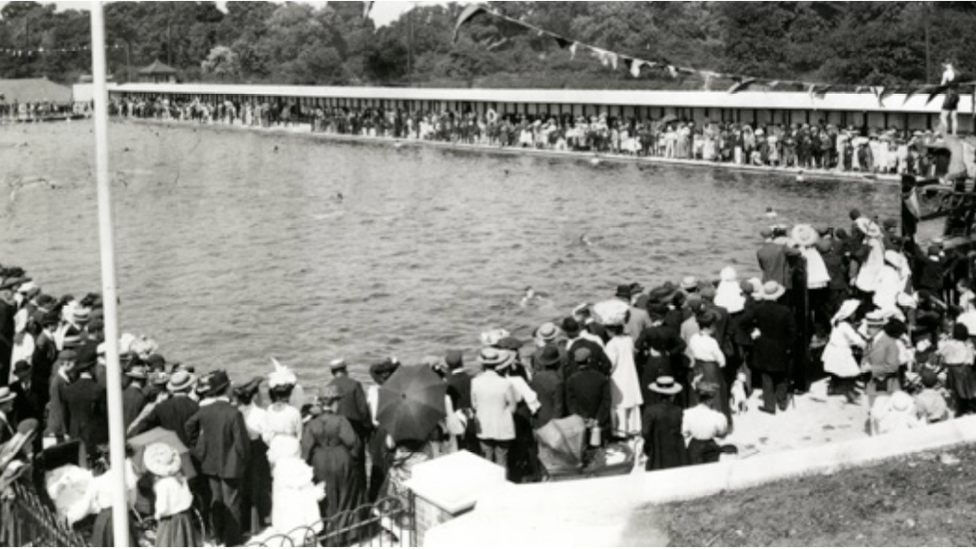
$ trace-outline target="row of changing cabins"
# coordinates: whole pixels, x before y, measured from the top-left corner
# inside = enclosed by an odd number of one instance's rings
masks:
[[[734,94],[715,91],[548,90],[343,87],[211,85],[163,83],[108,85],[111,98],[137,98],[151,100],[162,97],[175,101],[198,99],[204,101],[267,102],[271,104],[291,103],[300,105],[303,111],[321,107],[377,108],[434,111],[478,112],[482,114],[492,109],[501,114],[512,113],[536,116],[594,116],[602,113],[621,118],[659,119],[672,116],[700,124],[719,121],[763,125],[825,122],[842,127],[909,130],[938,130],[942,96],[929,101],[926,93],[907,97],[903,94],[888,95],[881,104],[873,93],[831,93],[815,97],[803,92],[777,92],[747,91]],[[960,133],[974,133],[973,96],[968,94],[961,97],[958,116]]]

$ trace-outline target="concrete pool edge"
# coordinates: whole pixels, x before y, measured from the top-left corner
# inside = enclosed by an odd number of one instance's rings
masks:
[[[314,132],[306,125],[281,128],[246,127],[234,124],[201,124],[196,122],[140,118],[128,118],[112,117],[111,122],[153,125],[172,127],[202,128],[218,131],[254,132],[281,136],[293,136],[310,137],[317,140],[351,143],[384,144],[390,146],[429,147],[447,150],[508,155],[526,155],[582,161],[601,161],[650,165],[703,167],[758,174],[769,174],[795,178],[799,176],[816,180],[834,180],[865,183],[877,183],[888,185],[900,184],[900,175],[888,174],[847,173],[828,170],[809,170],[764,166],[756,166],[686,159],[673,159],[658,157],[635,157],[624,155],[522,148],[518,147],[504,147],[425,140],[403,139]]]

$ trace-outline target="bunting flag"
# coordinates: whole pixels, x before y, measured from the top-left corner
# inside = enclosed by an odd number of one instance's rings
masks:
[[[363,19],[367,19],[369,16],[375,2],[373,1],[364,1],[363,12]]]
[[[483,7],[475,5],[470,5],[461,12],[455,26],[453,37],[453,42],[457,43],[458,34],[461,27],[472,20],[473,18],[482,13],[490,13]]]
[[[630,74],[635,78],[639,78],[641,66],[644,64],[644,61],[637,59],[629,59],[630,67]]]
[[[746,90],[752,84],[762,84],[771,90],[783,86],[806,90],[812,101],[824,98],[828,92],[839,91],[834,84],[794,80],[771,79],[739,74],[728,74],[679,66],[659,56],[656,62],[632,57],[630,55],[607,50],[593,45],[582,43],[531,24],[478,5],[470,5],[459,14],[454,31],[454,42],[456,43],[460,29],[481,13],[506,21],[529,31],[533,31],[539,36],[547,36],[553,39],[560,49],[569,50],[570,60],[575,60],[577,49],[581,45],[590,50],[593,57],[605,67],[617,69],[621,60],[633,78],[639,78],[642,74],[642,69],[656,67],[667,71],[671,78],[678,79],[681,74],[701,77],[704,81],[704,89],[709,89],[713,79],[727,80],[732,82],[726,93],[733,94]],[[858,86],[843,86],[841,90],[852,90],[856,93],[872,92],[877,99],[880,107],[884,108],[884,99],[896,92],[888,86],[856,85]],[[944,94],[947,88],[943,86],[923,86],[919,88],[908,90],[905,99],[906,103],[914,95],[922,92],[929,94],[927,104],[940,94]],[[969,86],[976,85],[976,81],[957,84],[961,86]],[[504,42],[498,42],[488,48],[495,49]],[[976,102],[974,102],[974,118],[976,118]]]
[[[757,81],[755,78],[746,78],[744,79],[734,78],[735,84],[727,90],[729,94],[734,94],[738,92],[747,89],[751,85]]]

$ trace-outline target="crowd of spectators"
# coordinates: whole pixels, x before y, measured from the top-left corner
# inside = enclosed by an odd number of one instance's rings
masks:
[[[313,132],[401,139],[426,140],[488,146],[540,149],[717,162],[730,164],[847,171],[868,174],[906,174],[927,177],[934,175],[935,163],[929,147],[939,139],[937,133],[848,126],[844,128],[822,121],[812,124],[757,124],[710,121],[704,124],[668,117],[659,120],[609,116],[605,113],[589,116],[498,113],[490,109],[482,114],[471,111],[408,111],[401,109],[330,107],[304,107],[296,103],[173,101],[163,98],[153,100],[123,98],[112,101],[111,112],[119,116],[241,125],[249,127],[271,127],[301,124],[310,126]]]
[[[62,118],[68,115],[83,114],[90,111],[84,103],[58,102],[46,100],[21,102],[15,99],[10,100],[0,99],[0,122],[33,121],[53,117]]]

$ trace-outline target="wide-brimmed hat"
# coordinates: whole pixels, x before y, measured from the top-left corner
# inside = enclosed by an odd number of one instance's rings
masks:
[[[504,368],[513,357],[513,352],[507,350],[492,348],[486,348],[480,352],[478,360],[483,367],[490,369],[495,369]]]
[[[558,328],[554,324],[550,322],[546,322],[539,327],[536,332],[536,336],[545,341],[551,341],[557,338],[559,332]]]
[[[898,412],[906,412],[910,410],[914,403],[914,399],[909,395],[902,391],[897,391],[890,397],[889,404],[891,410]]]
[[[330,361],[330,370],[333,372],[340,370],[345,370],[349,367],[346,362],[343,358],[338,358]]]
[[[145,380],[148,376],[146,368],[140,365],[138,366],[134,366],[125,372],[125,375],[131,378],[136,379],[140,379]]]
[[[767,301],[776,301],[786,293],[786,289],[776,281],[772,280],[767,282],[763,285],[763,299]]]
[[[581,327],[574,317],[568,317],[563,320],[561,327],[564,333],[571,337],[575,337],[581,331]]]
[[[184,392],[189,391],[196,381],[196,376],[187,371],[177,371],[172,374],[166,386],[168,391],[173,392]]]
[[[668,304],[673,300],[676,294],[680,291],[678,287],[671,282],[667,282],[653,289],[648,293],[649,302],[655,302]]]
[[[632,290],[631,285],[628,284],[624,285],[618,285],[616,290],[615,297],[629,300],[632,295]]]
[[[12,401],[16,398],[16,394],[11,391],[9,387],[0,387],[0,404]]]
[[[143,454],[143,463],[146,469],[153,474],[162,477],[168,477],[176,475],[181,470],[182,462],[179,452],[169,445],[161,442],[157,442],[146,447]]]
[[[16,289],[16,293],[29,297],[40,292],[40,288],[37,284],[32,281],[28,281],[23,283]]]
[[[552,369],[561,363],[561,356],[558,348],[551,346],[546,346],[537,359],[538,365],[543,369]]]
[[[230,380],[226,372],[222,370],[216,370],[207,374],[204,379],[201,380],[201,385],[205,385],[207,388],[206,396],[214,396],[221,395],[230,385]]]
[[[15,289],[28,282],[29,282],[33,279],[29,277],[20,276],[16,277],[5,278],[0,281],[0,290],[10,290]]]
[[[27,372],[31,370],[31,364],[25,360],[18,360],[13,367],[13,371],[14,375],[19,375],[19,374]]]
[[[687,292],[694,291],[698,291],[698,279],[694,276],[685,276],[682,280],[680,285],[681,289]]]
[[[809,224],[799,224],[793,227],[791,234],[792,239],[799,245],[807,247],[814,246],[819,239],[819,235],[815,229]]]
[[[673,379],[675,378],[668,376],[660,376],[655,381],[648,385],[648,388],[653,392],[665,395],[674,395],[682,391],[682,386]]]
[[[234,394],[240,398],[244,398],[251,397],[259,391],[260,385],[264,379],[262,376],[256,376],[248,382],[234,389]]]
[[[832,319],[833,324],[849,318],[857,311],[861,304],[860,300],[851,299],[844,302]]]

